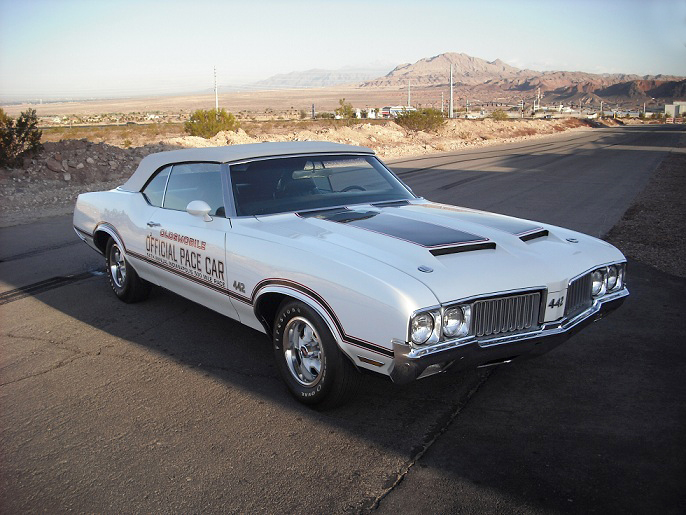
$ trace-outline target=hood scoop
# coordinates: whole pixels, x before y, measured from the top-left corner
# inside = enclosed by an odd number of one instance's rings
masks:
[[[549,235],[549,231],[545,229],[539,228],[538,229],[528,232],[524,234],[519,234],[517,235],[521,241],[525,242],[536,239],[548,236]]]
[[[440,248],[430,250],[430,253],[435,256],[439,256],[444,255],[464,252],[488,249],[496,249],[496,245],[493,241],[484,242],[472,244],[466,244]]]

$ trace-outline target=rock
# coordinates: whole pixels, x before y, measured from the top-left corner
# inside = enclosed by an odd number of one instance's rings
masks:
[[[119,165],[117,161],[111,160],[113,161],[109,161],[109,165],[112,170],[117,169]]]
[[[64,159],[63,161],[62,159],[62,166],[66,172],[67,168],[68,170],[69,165],[68,160]]]
[[[93,165],[91,164],[95,164],[95,160],[91,157],[88,157],[86,160],[87,163]]]
[[[57,153],[53,156],[55,160],[60,162],[62,161],[62,157],[60,153]]]
[[[82,163],[78,163],[76,166],[77,169],[82,169],[86,166]]]
[[[71,174],[69,173],[65,173],[64,172],[63,177],[65,181],[70,181],[71,179]]]
[[[61,163],[56,160],[52,158],[48,158],[46,161],[46,166],[52,171],[57,173],[62,171],[62,167]]]

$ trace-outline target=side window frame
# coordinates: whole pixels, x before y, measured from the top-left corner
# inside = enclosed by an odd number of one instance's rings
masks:
[[[148,204],[153,207],[162,208],[165,198],[168,184],[171,173],[173,168],[173,164],[169,164],[161,167],[152,175],[141,189],[140,192]],[[145,189],[153,182],[158,175],[168,169],[168,171],[162,191],[162,198],[159,206],[152,204],[145,193]]]
[[[161,209],[180,212],[186,212],[185,209],[175,209],[165,206],[170,180],[175,167],[181,166],[206,164],[217,165],[221,183],[221,189],[222,201],[225,213],[223,218],[228,219],[233,216],[233,199],[227,194],[228,182],[228,164],[215,161],[185,161],[167,165],[170,169],[165,185]],[[214,217],[221,217],[221,215],[210,215]],[[197,201],[202,199],[193,199]]]

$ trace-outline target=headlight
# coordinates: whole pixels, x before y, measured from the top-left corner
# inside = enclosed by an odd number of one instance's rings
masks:
[[[414,343],[419,344],[425,343],[429,338],[433,332],[434,328],[434,318],[428,313],[422,313],[417,315],[412,319],[411,326],[411,338]]]
[[[592,276],[592,296],[597,297],[603,295],[606,291],[606,281],[605,279],[606,275],[605,268],[601,268],[593,271]]]
[[[465,336],[469,331],[469,306],[461,306],[445,309],[443,317],[443,334],[447,337],[454,337]]]
[[[607,290],[610,291],[614,290],[618,286],[619,272],[618,267],[614,265],[610,265],[607,269],[607,280],[606,278],[607,286]]]

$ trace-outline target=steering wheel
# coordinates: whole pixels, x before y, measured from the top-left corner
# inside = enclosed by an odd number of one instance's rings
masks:
[[[357,185],[351,185],[341,190],[341,192],[347,192],[355,190],[363,191],[367,191],[366,190],[364,187]]]

